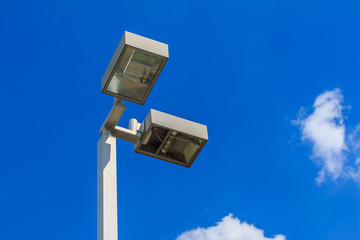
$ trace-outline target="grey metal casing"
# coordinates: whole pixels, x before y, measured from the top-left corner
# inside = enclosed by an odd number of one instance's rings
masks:
[[[103,76],[101,82],[101,88],[103,93],[125,100],[137,103],[143,106],[151,90],[160,74],[168,59],[169,58],[168,45],[142,36],[125,31],[125,32]],[[119,96],[107,90],[107,88],[113,75],[127,48],[131,48],[145,52],[157,55],[164,59],[161,65],[155,75],[151,85],[150,85],[144,98],[141,102],[134,99],[123,96]]]
[[[134,151],[141,154],[156,158],[187,167],[190,167],[204,146],[208,140],[207,126],[178,117],[152,109],[150,111],[141,125],[139,132],[141,132],[141,137],[138,143],[134,144]],[[190,136],[202,139],[203,141],[200,147],[197,152],[189,163],[182,163],[175,160],[171,158],[162,156],[149,152],[141,150],[140,147],[144,141],[144,139],[147,135],[153,126],[158,126],[170,130],[174,130],[180,133]]]

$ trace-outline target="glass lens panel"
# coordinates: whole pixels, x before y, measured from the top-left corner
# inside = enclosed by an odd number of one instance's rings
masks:
[[[159,127],[152,127],[150,131],[147,132],[143,139],[142,144],[140,148],[141,150],[152,153],[157,153],[165,140],[168,134],[169,130]]]
[[[114,74],[108,86],[107,91],[117,94],[123,95],[123,96],[141,101],[143,101],[149,87],[154,79],[154,77],[161,64],[162,64],[163,58],[147,53],[138,50],[127,48],[125,53]]]

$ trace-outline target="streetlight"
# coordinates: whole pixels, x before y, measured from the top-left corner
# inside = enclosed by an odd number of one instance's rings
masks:
[[[190,167],[208,140],[207,126],[151,109],[144,121],[140,125],[136,119],[130,119],[128,128],[120,128],[117,124],[126,108],[122,100],[130,101],[143,105],[169,57],[167,45],[129,32],[125,32],[106,70],[101,83],[103,93],[114,96],[114,104],[100,130],[101,137],[97,145],[98,156],[97,171],[97,240],[118,240],[117,213],[117,191],[116,168],[116,138],[134,143],[135,152],[183,166]]]

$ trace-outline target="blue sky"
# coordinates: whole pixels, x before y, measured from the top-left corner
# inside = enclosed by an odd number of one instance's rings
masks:
[[[118,195],[119,239],[189,240],[213,239],[220,234],[224,240],[243,239],[285,239],[360,239],[360,184],[356,160],[359,156],[358,126],[360,119],[359,81],[360,77],[359,1],[248,1],[81,1],[4,1],[0,10],[0,65],[2,76],[0,92],[2,137],[0,146],[1,152],[1,208],[0,229],[1,239],[96,239],[96,144],[99,138],[99,130],[112,105],[113,98],[101,93],[100,84],[101,78],[124,32],[130,31],[168,44],[170,57],[144,107],[126,101],[127,108],[119,125],[126,126],[131,117],[142,121],[151,108],[208,125],[209,141],[190,169],[134,153],[132,144],[117,140],[118,162]]]

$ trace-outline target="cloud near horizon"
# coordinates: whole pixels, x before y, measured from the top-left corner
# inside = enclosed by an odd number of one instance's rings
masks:
[[[353,133],[346,135],[343,112],[344,108],[342,104],[344,98],[339,87],[331,91],[326,91],[322,94],[318,95],[313,105],[314,110],[312,114],[306,117],[304,108],[301,108],[298,114],[298,119],[291,123],[300,127],[302,135],[302,141],[308,140],[313,143],[312,153],[312,157],[318,164],[321,168],[316,179],[317,183],[320,184],[328,178],[335,180],[339,178],[352,178],[358,181],[360,180],[359,165],[360,167],[360,158],[353,164],[349,164],[348,156],[355,158],[360,146],[359,136],[360,130],[359,124]]]
[[[245,222],[242,222],[231,214],[225,217],[219,222],[215,226],[204,228],[199,227],[196,229],[185,232],[180,235],[176,240],[286,240],[285,236],[280,234],[276,235],[272,238],[268,238],[264,236],[264,231],[255,227],[254,225],[251,225]]]

